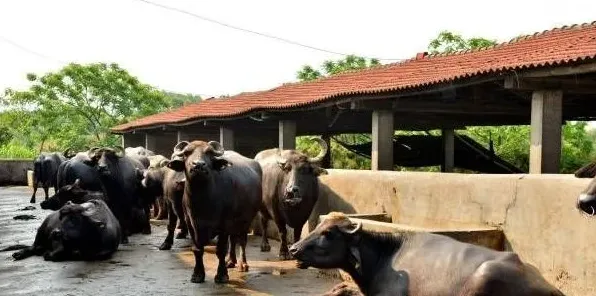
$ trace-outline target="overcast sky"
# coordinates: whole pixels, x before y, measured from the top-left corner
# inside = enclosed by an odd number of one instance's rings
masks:
[[[30,72],[41,73],[56,69],[68,62],[116,62],[147,83],[166,90],[213,96],[271,88],[283,83],[295,80],[295,73],[304,64],[318,65],[326,59],[337,59],[341,56],[294,45],[232,29],[135,0],[0,0],[0,91],[7,87],[21,88],[26,86],[25,73]],[[532,33],[564,25],[596,21],[596,1],[530,1],[512,0],[490,1],[333,1],[311,0],[289,1],[233,1],[149,0],[154,2],[177,8],[238,27],[276,36],[330,51],[387,59],[409,58],[427,49],[427,44],[442,30],[450,30],[468,37],[479,36],[506,41],[518,35]]]

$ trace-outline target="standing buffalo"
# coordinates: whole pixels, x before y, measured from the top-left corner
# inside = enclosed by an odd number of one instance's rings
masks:
[[[153,151],[149,150],[144,147],[140,146],[136,146],[138,147],[126,147],[124,150],[125,154],[128,155],[133,155],[150,156],[154,156],[155,154]]]
[[[155,219],[159,220],[163,220],[168,218],[168,210],[166,202],[167,202],[163,195],[156,195],[153,204],[153,212]],[[169,163],[169,159],[161,155],[155,155],[153,156],[148,156],[150,164],[148,169],[158,169],[164,167]],[[179,174],[183,175],[182,173]]]
[[[262,173],[260,165],[255,161],[232,151],[225,151],[219,142],[194,141],[190,143],[183,141],[176,145],[181,151],[173,154],[168,167],[176,171],[185,173],[185,187],[183,199],[183,205],[186,212],[185,217],[194,245],[193,251],[195,258],[195,265],[191,282],[200,283],[205,281],[205,271],[203,263],[204,247],[212,237],[218,236],[216,251],[219,262],[215,279],[215,283],[226,283],[229,279],[227,268],[235,266],[236,262],[235,244],[238,240],[241,248],[241,257],[239,267],[240,271],[247,271],[246,253],[247,235],[252,222],[258,211],[261,203],[262,187],[261,183]],[[230,256],[227,264],[225,258],[228,248],[228,235],[231,243]]]
[[[596,215],[596,180],[593,178],[596,177],[596,162],[587,165],[579,169],[575,172],[575,176],[579,178],[591,178],[593,179],[589,184],[578,197],[576,205],[578,209],[587,214],[592,216]]]
[[[50,187],[53,187],[55,192],[58,190],[57,178],[57,174],[60,164],[66,160],[63,154],[56,152],[49,153],[42,153],[34,160],[33,179],[33,193],[29,203],[36,203],[36,193],[38,188],[38,184],[41,183],[44,191],[46,200],[50,197],[48,192]]]
[[[296,150],[281,150],[277,148],[262,151],[255,156],[263,171],[263,191],[261,212],[262,238],[261,251],[268,252],[271,248],[266,234],[269,220],[273,217],[280,234],[280,245],[279,256],[283,261],[291,258],[288,252],[286,224],[294,229],[294,242],[299,240],[302,229],[310,214],[318,198],[318,176],[328,172],[319,166],[319,163],[328,152],[328,147],[325,141],[319,138],[314,138],[321,146],[321,151],[316,157],[311,158]]]
[[[38,229],[33,245],[12,254],[16,261],[35,255],[43,255],[45,260],[52,261],[60,261],[73,259],[92,260],[100,260],[109,258],[118,248],[120,240],[121,231],[119,223],[106,204],[100,200],[92,200],[81,204],[74,204],[68,201],[60,210],[49,214]]]
[[[446,236],[424,232],[395,234],[374,232],[362,230],[362,223],[354,224],[348,217],[341,213],[331,213],[307,237],[292,245],[290,251],[297,260],[300,268],[311,266],[318,268],[340,268],[350,274],[364,295],[421,295],[498,296],[502,295],[517,296],[525,295],[546,296],[564,296],[564,294],[546,281],[536,268],[521,261],[517,254],[510,252],[500,252],[479,246],[461,242]]]
[[[139,171],[144,170],[144,166],[138,160],[124,155],[123,150],[118,151],[110,148],[92,148],[89,152],[89,157],[91,161],[96,167],[108,201],[108,205],[118,219],[122,228],[122,243],[128,243],[128,237],[131,233],[131,225],[134,207],[138,207],[143,208],[142,201]],[[147,215],[143,229],[143,233],[150,233],[149,217]]]

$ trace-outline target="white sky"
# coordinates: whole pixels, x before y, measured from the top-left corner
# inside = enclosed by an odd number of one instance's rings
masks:
[[[28,86],[24,75],[28,72],[42,73],[59,68],[65,62],[75,61],[81,63],[104,61],[118,63],[145,82],[160,88],[180,92],[214,96],[271,88],[283,83],[295,80],[295,73],[304,64],[319,65],[326,59],[336,59],[342,56],[325,53],[238,31],[134,0],[0,0],[0,91],[7,87],[20,88]],[[426,49],[428,42],[442,30],[447,29],[468,37],[479,36],[505,41],[520,34],[532,33],[563,25],[596,21],[596,0],[540,1],[503,0],[499,1],[360,1],[334,0],[266,1],[262,0],[232,1],[150,0],[155,2],[175,7],[236,26],[269,34],[338,52],[385,58],[409,58]],[[47,57],[43,58],[10,44],[6,39]]]

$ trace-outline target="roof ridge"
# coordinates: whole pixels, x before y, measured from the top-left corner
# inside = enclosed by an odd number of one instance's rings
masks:
[[[560,27],[554,27],[550,29],[541,31],[537,31],[531,34],[522,34],[507,41],[502,42],[492,45],[478,48],[458,50],[453,52],[447,53],[430,53],[424,57],[427,58],[442,57],[459,55],[476,52],[497,48],[508,45],[518,43],[518,42],[528,40],[561,31],[566,31],[575,29],[582,28],[596,27],[596,21],[591,21],[593,22],[575,23],[577,24],[558,26]]]

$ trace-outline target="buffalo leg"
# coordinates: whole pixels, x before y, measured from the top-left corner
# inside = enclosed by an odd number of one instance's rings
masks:
[[[175,215],[178,217],[179,223],[178,227],[181,231],[177,234],[176,239],[181,239],[186,238],[188,231],[187,225],[184,216],[184,211],[181,198],[168,203],[170,207],[173,207],[173,212],[171,211],[170,210],[169,215]]]
[[[44,260],[57,262],[62,261],[66,259],[66,253],[67,253],[64,247],[60,244],[57,246],[53,249],[54,250],[48,251],[44,254]]]
[[[220,232],[218,238],[216,249],[216,254],[218,258],[218,265],[217,272],[214,278],[214,282],[220,284],[227,283],[229,280],[228,272],[225,258],[228,252],[228,239],[229,235],[226,233]]]
[[[230,235],[229,240],[230,244],[229,257],[227,260],[226,264],[227,268],[231,268],[235,267],[237,262],[236,249],[237,237],[233,235]]]
[[[245,232],[241,234],[240,234],[237,239],[240,246],[240,263],[238,267],[238,270],[242,272],[248,272],[249,268],[246,257],[247,234],[246,232]]]
[[[156,218],[158,220],[163,220],[167,218],[170,212],[168,208],[171,206],[166,201],[164,197],[158,197],[157,200],[159,210],[157,215]]]
[[[35,179],[34,177],[33,184],[33,192],[32,196],[30,200],[30,203],[35,203],[36,201],[36,193],[38,188],[38,184],[36,180]]]
[[[174,233],[178,217],[173,212],[172,206],[168,208],[169,212],[167,229],[168,233],[164,241],[160,247],[158,248],[161,250],[170,250],[172,246],[173,242]]]
[[[200,229],[195,229],[191,232],[191,236],[193,239],[193,251],[195,259],[195,265],[191,279],[191,282],[196,283],[203,283],[205,280],[205,270],[203,261],[204,247],[209,238],[209,232],[207,228],[198,228]]]
[[[151,213],[150,209],[151,205],[150,204],[147,204],[143,205],[143,210],[145,213],[145,219],[142,231],[142,234],[151,234],[151,225],[150,221]]]
[[[302,224],[302,227],[298,227],[293,229],[293,243],[295,243],[299,241],[300,239],[303,226]]]
[[[44,184],[43,187],[44,192],[45,196],[45,200],[48,200],[49,196],[49,186]]]
[[[279,258],[282,260],[291,260],[292,258],[288,251],[287,232],[286,224],[282,217],[275,217],[275,221],[279,231],[280,237],[280,242]]]
[[[268,241],[267,232],[268,226],[268,222],[270,218],[268,214],[264,214],[262,210],[261,213],[261,218],[262,234],[261,252],[268,252],[272,249]]]

